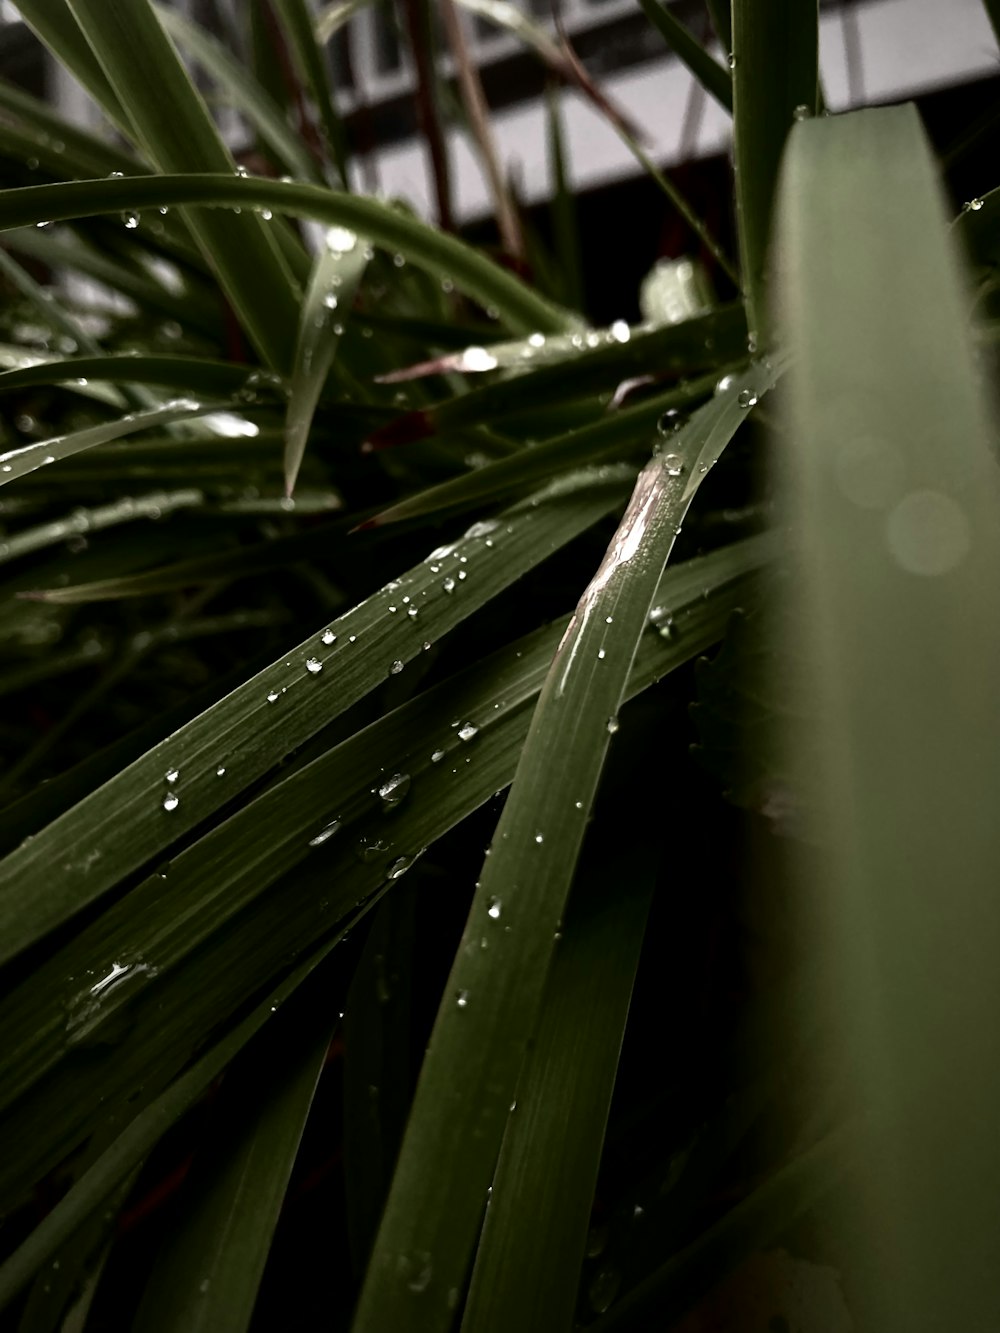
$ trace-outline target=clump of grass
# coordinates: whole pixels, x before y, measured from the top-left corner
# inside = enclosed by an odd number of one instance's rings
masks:
[[[465,107],[519,272],[396,204],[349,191],[351,143],[330,88],[324,44],[353,9],[259,0],[242,14],[254,68],[191,22],[142,0],[19,0],[25,20],[104,111],[107,134],[84,132],[12,86],[1,85],[2,470],[4,851],[0,866],[1,1301],[13,1328],[450,1330],[640,1329],[679,1321],[751,1255],[781,1240],[840,1267],[854,1313],[881,1330],[996,1325],[997,1205],[992,807],[1000,748],[991,696],[1000,650],[991,586],[999,554],[992,410],[968,317],[970,272],[987,311],[995,289],[997,196],[974,200],[950,230],[930,153],[912,107],[819,116],[816,6],[744,0],[712,18],[733,40],[727,69],[655,0],[642,7],[708,92],[733,111],[741,296],[722,301],[729,262],[670,181],[659,179],[715,260],[689,309],[690,271],[659,276],[682,306],[602,329],[562,301],[581,289],[557,106],[551,119],[559,254],[547,254],[496,168],[483,98],[448,4],[463,97],[449,103],[435,71],[430,5],[405,7],[447,222],[442,106]],[[559,34],[479,0],[472,12],[505,25],[635,138]],[[695,661],[749,612],[708,675],[696,717],[707,765],[689,756]],[[212,120],[216,98],[238,107],[253,152],[239,165]],[[186,60],[212,84],[203,100]]]

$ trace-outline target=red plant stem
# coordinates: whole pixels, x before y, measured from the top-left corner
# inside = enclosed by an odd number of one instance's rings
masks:
[[[450,172],[446,144],[434,93],[435,71],[431,46],[429,16],[423,0],[401,0],[416,74],[415,96],[418,122],[430,156],[439,226],[450,233],[455,230],[451,198]]]

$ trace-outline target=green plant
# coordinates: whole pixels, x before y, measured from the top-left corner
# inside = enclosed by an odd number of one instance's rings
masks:
[[[332,5],[315,20],[304,0],[247,5],[251,71],[205,31],[146,0],[18,0],[26,21],[95,98],[117,135],[94,136],[0,83],[2,362],[3,643],[5,808],[0,866],[0,1209],[4,1214],[0,1298],[23,1333],[73,1327],[157,1330],[335,1327],[357,1332],[670,1327],[753,1254],[811,1218],[851,1284],[857,1318],[880,1330],[996,1327],[997,1198],[992,807],[1000,746],[991,695],[1000,657],[992,584],[1000,542],[992,422],[933,163],[912,107],[820,116],[816,7],[789,0],[732,0],[730,73],[656,0],[641,7],[734,120],[741,295],[704,306],[688,276],[672,273],[683,318],[650,307],[643,326],[595,329],[560,300],[580,288],[557,110],[551,118],[558,253],[548,253],[498,175],[472,71],[461,90],[510,244],[522,239],[537,285],[402,207],[344,190],[349,143],[330,94],[321,45],[359,5]],[[687,957],[714,934],[734,873],[724,846],[751,828],[786,874],[794,947],[777,945],[778,886],[761,908],[770,974],[700,1022],[679,1010],[705,978]],[[565,44],[499,2],[469,2],[478,17],[506,25],[615,118]],[[996,284],[998,197],[987,195],[957,220],[988,313]],[[233,161],[177,49],[240,111],[257,140],[252,171]],[[431,6],[406,5],[429,132],[444,102],[426,43]],[[314,1165],[342,1152],[343,1191],[295,1219]],[[752,816],[742,823],[688,756],[687,708],[696,694],[705,766]],[[690,664],[725,636],[735,611],[747,613],[699,684]],[[321,1246],[309,1281],[280,1237]],[[66,273],[96,284],[87,303],[48,280]],[[671,1045],[690,1040],[686,1079],[671,1076]],[[700,236],[708,234],[668,179],[658,180]],[[641,1052],[615,1086],[623,1039]]]

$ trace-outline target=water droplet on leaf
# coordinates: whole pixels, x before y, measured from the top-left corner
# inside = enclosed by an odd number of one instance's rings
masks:
[[[320,846],[330,839],[341,827],[341,821],[338,819],[334,819],[324,827],[322,831],[310,840],[309,845],[313,847]]]
[[[410,775],[405,773],[396,773],[384,781],[378,788],[378,795],[387,808],[394,808],[404,799],[410,790],[411,782]]]

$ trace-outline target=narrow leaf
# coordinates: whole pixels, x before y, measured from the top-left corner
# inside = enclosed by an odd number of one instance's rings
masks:
[[[734,147],[737,213],[743,286],[746,297],[751,339],[763,346],[768,342],[764,331],[767,248],[773,203],[782,151],[788,134],[797,117],[813,116],[818,109],[818,0],[732,0]]]
[[[342,186],[348,188],[347,148],[343,129],[327,74],[323,50],[313,30],[313,19],[305,0],[272,0],[274,9],[279,18],[303,84],[310,94],[317,111],[328,150],[337,168]]]
[[[263,1028],[281,1006],[337,944],[350,927],[351,922],[301,964],[233,1029],[137,1116],[107,1150],[75,1184],[16,1251],[0,1267],[0,1310],[8,1304],[41,1266],[107,1198],[152,1149],[171,1125],[203,1095],[206,1089],[255,1034]]]
[[[314,412],[331,366],[367,263],[365,243],[353,233],[343,228],[332,228],[327,234],[325,246],[316,260],[300,313],[298,334],[285,429],[284,471],[286,495],[291,496],[306,447]]]
[[[619,789],[616,811],[603,810],[603,818],[650,820],[646,830],[620,840],[617,819],[609,842],[588,848],[587,868],[574,890],[569,917],[552,964],[538,1026],[517,1090],[516,1108],[510,1116],[493,1182],[462,1324],[467,1333],[496,1333],[516,1327],[526,1333],[543,1333],[572,1326],[605,1127],[660,848],[652,833],[656,816],[649,796],[627,781]],[[621,887],[612,896],[607,893],[610,882]]]
[[[51,220],[63,220],[110,212],[186,204],[248,209],[259,207],[308,217],[330,226],[341,225],[413,261],[438,277],[445,278],[487,307],[494,307],[514,331],[562,332],[575,327],[577,319],[531,291],[523,282],[461,241],[434,229],[386,203],[300,183],[241,177],[210,172],[63,183],[7,190],[0,197],[0,231]]]
[[[310,736],[388,678],[396,661],[406,664],[423,652],[423,642],[433,642],[611,509],[622,496],[622,475],[577,473],[501,516],[494,536],[475,532],[419,565],[280,658],[218,704],[152,750],[0,864],[0,954],[8,958],[90,902],[232,798]],[[175,790],[163,775],[176,770],[184,779]],[[229,780],[222,784],[215,773],[224,764]],[[51,876],[51,864],[60,864],[60,876]],[[406,614],[410,606],[418,611],[417,620]]]
[[[174,1071],[258,989],[389,878],[394,883],[415,855],[510,782],[533,709],[565,620],[523,639],[394,711],[276,785],[149,877],[33,972],[3,1004],[5,1043],[0,1061],[0,1100],[8,1103],[1,1130],[10,1151],[0,1163],[0,1200],[4,1207],[88,1135],[109,1099],[127,1102],[137,1091]],[[773,543],[757,538],[677,568],[662,580],[657,595],[673,616],[674,634],[645,634],[628,684],[635,694],[718,639],[734,607],[746,596],[745,576],[773,554]],[[411,788],[389,813],[371,791],[373,774],[409,776]],[[107,988],[108,960],[156,960],[156,967],[126,967],[124,981]],[[469,723],[460,737],[455,716]],[[82,1042],[89,1058],[77,1059]],[[215,778],[224,785],[228,768]]]
[[[0,453],[0,485],[5,485],[45,466],[87,449],[155,427],[207,415],[225,408],[226,404],[206,405],[190,400],[180,399],[146,411],[129,414],[119,419],[65,434]]]
[[[733,108],[733,89],[731,76],[702,45],[685,25],[659,0],[639,0],[643,11],[658,30],[668,46],[701,84],[725,109],[731,112]]]
[[[235,166],[185,68],[147,0],[68,0],[68,7],[97,58],[139,142],[160,171],[232,171]],[[263,220],[255,215],[236,217],[201,214],[192,233],[215,271],[258,350],[277,370],[286,367],[294,326],[296,292],[291,277]],[[153,86],[159,91],[155,98],[148,95]],[[39,0],[33,0],[32,11],[41,7]]]
[[[782,328],[794,355],[789,414],[796,448],[779,450],[785,509],[794,525],[799,576],[785,656],[788,674],[814,723],[791,730],[791,754],[806,791],[810,833],[822,854],[799,857],[799,873],[829,907],[822,935],[837,990],[831,1001],[850,1060],[854,1097],[868,1115],[860,1149],[858,1186],[837,1214],[863,1256],[890,1235],[873,1281],[861,1280],[866,1325],[887,1330],[997,1325],[1000,1317],[994,1258],[1000,1247],[1000,1156],[993,1128],[1000,1116],[1000,1084],[995,1057],[996,954],[1000,933],[992,795],[1000,788],[1000,721],[992,688],[1000,667],[1000,630],[995,591],[1000,548],[995,419],[969,343],[967,290],[948,236],[935,163],[914,106],[903,106],[807,122],[794,128],[782,182],[779,246]]]
[[[136,1333],[243,1333],[250,1325],[256,1296],[307,1117],[328,1050],[336,1017],[330,1013],[330,997],[313,984],[293,996],[228,1072],[213,1112],[213,1119],[179,1201],[184,1214],[158,1248],[155,1262],[132,1326]]]
[[[474,897],[464,936],[447,982],[424,1063],[393,1182],[355,1316],[354,1333],[392,1328],[402,1333],[448,1329],[470,1263],[509,1108],[528,1041],[536,1025],[543,990],[598,779],[661,572],[700,480],[741,423],[742,408],[725,392],[695,413],[670,452],[654,458],[640,473],[633,496],[603,562],[580,601],[549,669],[519,761],[517,772]]]
[[[365,526],[380,525],[432,512],[486,503],[516,494],[574,463],[594,462],[630,453],[650,434],[664,413],[685,411],[704,399],[717,382],[714,374],[645,400],[636,406],[608,414],[589,424],[538,444],[531,449],[494,462],[402,500],[367,522]],[[746,404],[755,403],[774,381],[773,368],[760,363],[741,375],[728,377],[727,393],[719,399],[737,409],[741,394]]]
[[[609,391],[641,375],[683,377],[746,359],[746,322],[741,304],[734,304],[671,325],[630,327],[618,322],[608,329],[545,337],[538,332],[519,342],[465,350],[463,363],[486,364],[482,355],[515,365],[518,351],[532,371],[480,387],[392,421],[371,436],[372,446],[377,448],[407,439],[408,432],[418,439],[432,433],[490,422],[560,400],[588,397],[602,390]]]
[[[303,180],[319,181],[316,165],[300,139],[290,127],[282,109],[248,73],[245,68],[215,36],[174,8],[156,4],[157,17],[175,42],[207,71],[272,151],[281,165]]]

